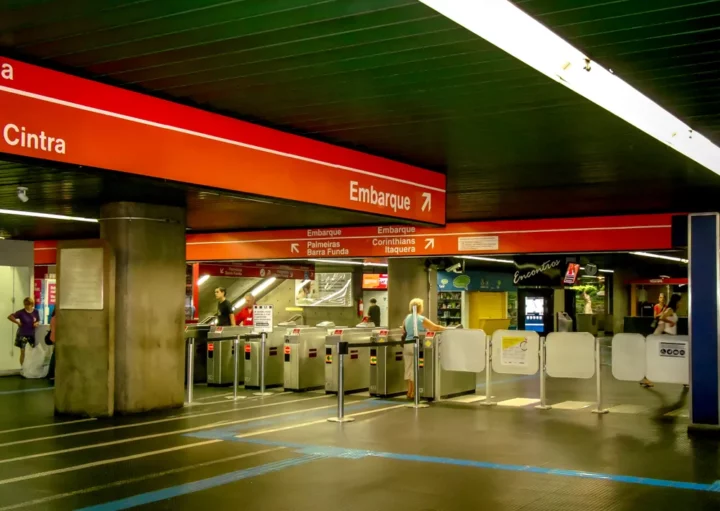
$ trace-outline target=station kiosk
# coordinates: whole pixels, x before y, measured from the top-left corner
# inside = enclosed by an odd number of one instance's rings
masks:
[[[370,328],[350,328],[348,329],[336,329],[325,338],[325,393],[338,393],[338,344],[341,340],[351,343],[369,343],[374,330]],[[345,393],[359,392],[368,390],[370,382],[369,361],[369,349],[365,347],[356,348],[350,347],[348,353],[344,359],[344,385]]]
[[[297,327],[287,329],[284,339],[284,390],[297,392],[324,388],[325,383],[324,351],[328,328],[324,327]]]
[[[370,371],[369,391],[371,396],[388,397],[407,393],[407,386],[404,380],[404,361],[402,345],[376,347],[370,349],[369,357]],[[402,336],[402,329],[396,329],[392,330],[380,329],[372,332],[371,341],[381,343],[392,341],[400,341]]]
[[[253,328],[245,326],[224,327],[212,326],[208,334],[207,343],[207,382],[209,386],[219,386],[232,385],[234,376],[233,360],[234,348],[234,343],[231,339],[219,341],[214,339],[229,337],[234,337],[241,336],[239,348],[243,350],[243,341],[242,336],[253,332]],[[238,379],[240,383],[244,380],[244,365],[238,361]]]
[[[283,363],[282,352],[286,329],[279,327],[275,327],[273,331],[266,334],[265,355],[265,387],[269,388],[282,386],[284,382],[283,377]],[[261,338],[253,338],[245,341],[244,346],[244,375],[243,380],[246,388],[251,389],[260,389],[260,384]]]
[[[184,339],[187,345],[188,339],[193,339],[193,347],[194,351],[193,355],[193,383],[207,383],[207,340],[210,329],[210,325],[192,324],[185,325]]]
[[[443,333],[427,332],[420,335],[419,374],[419,383],[418,388],[422,399],[433,400],[476,393],[477,373],[442,370],[441,362]]]

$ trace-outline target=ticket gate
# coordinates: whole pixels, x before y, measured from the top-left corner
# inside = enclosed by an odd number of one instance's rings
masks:
[[[388,397],[407,393],[407,385],[404,379],[404,361],[402,344],[391,346],[381,346],[370,348],[369,354],[370,374],[369,392],[371,396]],[[389,330],[385,329],[376,330],[372,332],[371,341],[381,343],[392,341],[400,341],[402,336],[402,329]]]
[[[207,382],[207,340],[211,325],[189,324],[185,326],[184,338],[187,346],[188,339],[193,339],[193,383],[203,383]]]
[[[265,388],[279,387],[283,385],[283,361],[282,354],[285,329],[281,328],[275,327],[274,331],[266,334],[265,353]],[[260,389],[261,337],[245,340],[244,347],[244,376],[243,380],[246,388],[251,389]]]
[[[472,394],[476,393],[477,373],[450,371],[443,370],[440,363],[442,354],[442,333],[428,332],[420,335],[419,372],[419,387],[420,397],[429,400],[442,399],[467,394]]]
[[[328,329],[321,327],[314,327],[310,328],[294,328],[288,329],[285,336],[284,355],[284,389],[291,391],[304,391],[323,388],[325,384],[325,373],[323,356]]]
[[[224,327],[212,326],[208,334],[207,343],[207,384],[210,386],[221,386],[232,385],[234,377],[233,357],[234,341],[230,339],[220,341],[212,340],[218,338],[242,336],[242,335],[252,333],[252,327],[239,326],[231,327]],[[241,384],[244,379],[244,365],[238,359],[238,380]],[[243,350],[243,339],[241,337],[239,345],[240,349]]]
[[[352,343],[369,342],[374,329],[366,328],[354,328],[350,329],[337,329],[325,338],[325,393],[338,393],[338,344],[340,340]],[[345,393],[360,392],[369,389],[370,381],[370,374],[368,369],[370,357],[368,347],[356,348],[350,347],[348,353],[344,357],[344,387]]]

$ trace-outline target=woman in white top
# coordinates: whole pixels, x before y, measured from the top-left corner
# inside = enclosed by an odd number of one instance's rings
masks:
[[[419,335],[429,331],[443,331],[445,328],[434,323],[422,315],[424,303],[421,298],[416,298],[410,301],[409,308],[410,313],[405,319],[403,323],[403,329],[405,333],[404,338],[408,340],[412,339],[416,333]],[[405,369],[405,378],[408,390],[407,395],[408,399],[414,399],[415,390],[414,379],[414,344],[405,344],[403,350],[403,354]],[[416,306],[417,316],[417,323],[413,325],[413,306]]]
[[[667,306],[657,318],[658,322],[658,325],[653,335],[677,335],[677,325],[678,321],[677,308],[681,299],[681,295],[677,294],[673,294]],[[652,382],[645,377],[640,383],[644,388],[649,388],[654,386]]]

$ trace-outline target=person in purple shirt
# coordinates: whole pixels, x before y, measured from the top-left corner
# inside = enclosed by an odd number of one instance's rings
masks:
[[[7,317],[9,320],[18,326],[15,342],[15,346],[20,348],[20,361],[21,367],[24,362],[25,356],[25,348],[28,343],[33,347],[35,346],[35,328],[39,325],[40,321],[39,313],[35,308],[35,302],[29,296],[23,300],[24,308]]]

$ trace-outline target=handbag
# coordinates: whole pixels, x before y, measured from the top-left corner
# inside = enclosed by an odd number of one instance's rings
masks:
[[[50,346],[54,344],[52,340],[51,339],[51,330],[48,330],[48,331],[45,336],[44,341],[46,345]]]
[[[655,318],[657,319],[654,319],[650,326],[653,330],[657,329],[658,326],[660,322],[659,323],[659,319]],[[661,316],[666,309],[664,306],[660,313]]]

